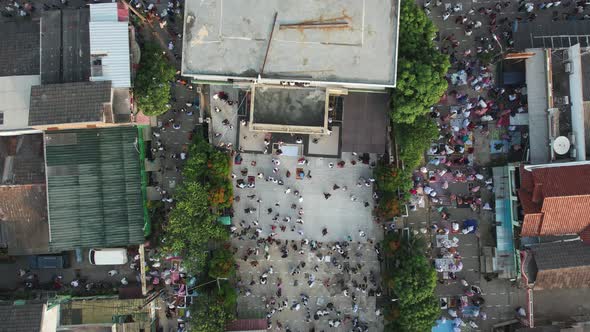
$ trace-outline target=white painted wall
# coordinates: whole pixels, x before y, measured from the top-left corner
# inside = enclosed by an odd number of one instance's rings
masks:
[[[40,84],[40,75],[25,75],[23,76],[14,76],[0,77],[0,112],[3,112],[4,124],[0,125],[0,131],[7,130],[15,130],[28,128],[28,123],[31,86]]]

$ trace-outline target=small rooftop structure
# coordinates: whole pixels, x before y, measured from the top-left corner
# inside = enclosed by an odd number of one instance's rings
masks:
[[[526,69],[526,84],[528,111],[528,120],[530,137],[529,141],[530,163],[535,164],[540,164],[570,160],[582,161],[586,159],[588,152],[585,146],[590,144],[590,113],[587,111],[590,107],[590,59],[587,55],[587,49],[582,49],[578,43],[567,47],[554,49],[550,48],[527,48]]]
[[[524,214],[524,219],[520,236],[542,236],[579,234],[590,226],[590,163],[565,163],[534,166],[520,166],[520,187],[518,194]]]
[[[114,127],[99,129],[67,130],[56,132],[46,132],[45,137],[45,147],[47,170],[48,202],[50,233],[50,250],[55,251],[70,250],[77,248],[126,246],[143,242],[144,215],[137,136],[139,131],[134,127]]]
[[[537,290],[557,288],[581,288],[590,287],[590,247],[578,240],[538,244],[530,246],[530,251],[525,259],[526,267],[526,272],[529,282],[534,283],[534,289]]]
[[[375,153],[381,154],[385,152],[387,142],[388,110],[389,94],[365,93],[350,93],[343,97],[343,105],[342,152]]]
[[[378,89],[395,86],[398,36],[399,1],[395,0],[265,0],[244,2],[237,0],[190,0],[185,3],[182,67],[182,75],[202,80],[227,81],[255,81],[259,74],[265,82],[293,81],[306,82],[316,85],[324,85]]]
[[[552,101],[548,95],[546,87],[551,78],[547,71],[546,60],[547,62],[547,55],[544,50],[540,49],[528,50],[534,52],[534,56],[526,60],[526,73],[529,120],[530,148],[530,157],[531,163],[535,164],[546,163],[550,161],[550,152],[549,143],[551,138],[549,131],[549,123],[553,118],[548,114]]]
[[[59,319],[60,331],[69,327],[74,331],[134,331],[149,330],[149,307],[144,305],[145,299],[123,299],[103,298],[90,301],[82,299],[74,299],[65,303],[61,303],[59,307]],[[109,330],[103,330],[106,326]]]
[[[328,102],[330,94],[338,92],[330,89],[293,87],[269,86],[256,84],[252,85],[251,92],[250,122],[249,127],[249,131],[272,132],[279,132],[309,134],[328,134]]]
[[[105,82],[84,82],[57,84],[43,85],[34,86],[31,91],[31,98],[29,116],[29,126],[41,126],[58,124],[77,123],[108,122],[113,122],[112,117],[111,103],[112,99],[111,82],[107,81]]]
[[[125,15],[122,20],[118,15],[118,3],[113,3],[92,4],[90,7],[90,20],[89,27],[90,41],[91,81],[111,81],[113,88],[131,88],[130,71],[130,60],[128,23]]]

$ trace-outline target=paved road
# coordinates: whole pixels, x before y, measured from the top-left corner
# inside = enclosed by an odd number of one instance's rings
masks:
[[[507,51],[512,21],[519,19],[527,20],[529,15],[518,11],[519,3],[515,1],[460,0],[451,2],[444,1],[439,7],[435,6],[435,1],[429,6],[430,16],[440,32],[439,48],[453,57],[451,73],[457,71],[460,62],[464,60],[473,61],[478,46],[492,45],[497,51],[498,47],[493,40],[483,43],[476,41],[482,37],[491,38],[490,25],[493,16],[480,13],[480,9],[493,8],[500,2],[501,12],[495,13],[497,25],[495,32],[502,42],[502,51]],[[469,209],[450,208],[451,220],[462,220],[470,218],[478,220],[480,227],[480,234],[456,235],[460,242],[458,249],[463,258],[464,268],[458,275],[458,279],[465,279],[471,284],[480,285],[486,302],[483,310],[487,315],[487,321],[476,320],[480,330],[488,330],[493,324],[514,318],[514,308],[525,304],[526,300],[524,290],[516,287],[508,281],[495,279],[487,282],[479,273],[479,258],[481,246],[494,243],[493,233],[494,228],[492,224],[495,219],[491,212],[475,213]],[[489,148],[490,137],[494,136],[494,123],[492,123],[489,135],[482,135],[479,129],[474,132],[474,161],[476,165],[484,166],[498,157],[503,158],[498,155],[490,155]],[[442,219],[438,212],[428,212],[428,207],[411,213],[406,221],[408,225],[417,228],[426,228]],[[551,22],[555,10],[561,14],[575,10],[573,3],[568,4],[564,3],[559,8],[547,10],[534,9],[538,23]],[[437,286],[437,293],[441,296],[455,296],[463,293],[463,287],[457,281]],[[466,86],[450,86],[448,93],[452,90],[467,94],[471,97],[483,96],[488,98],[487,90],[478,92]],[[466,35],[465,25],[456,23],[458,16],[467,17],[467,22],[482,22],[482,27],[473,29],[471,36]],[[451,184],[446,194],[461,194],[469,191],[466,183],[460,184]],[[457,5],[463,8],[444,21],[445,6],[452,7]],[[450,97],[445,103],[441,104],[439,108],[443,114],[454,104]],[[492,193],[482,190],[482,200],[490,202]],[[454,49],[450,43],[443,40],[451,35],[458,43]],[[425,1],[416,1],[421,7]],[[472,55],[466,56],[466,52],[470,51]],[[491,72],[495,72],[493,63]],[[429,165],[429,169],[437,168]],[[539,314],[547,314],[543,310]]]

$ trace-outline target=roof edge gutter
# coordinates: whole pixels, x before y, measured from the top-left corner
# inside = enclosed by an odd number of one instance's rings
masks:
[[[573,162],[555,163],[546,164],[530,165],[524,165],[524,169],[529,172],[539,168],[547,168],[560,167],[577,166],[581,166],[590,165],[590,161],[571,161]]]
[[[47,166],[47,158],[46,143],[46,139],[47,137],[45,132],[42,133],[43,137],[43,150],[44,158],[45,180],[46,202],[47,221],[48,223],[49,247],[50,245],[52,240],[51,223],[51,219],[49,205],[49,188]]]

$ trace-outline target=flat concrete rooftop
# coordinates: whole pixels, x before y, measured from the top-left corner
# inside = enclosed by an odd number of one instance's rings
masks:
[[[255,87],[252,101],[253,123],[271,124],[293,126],[308,126],[323,127],[326,110],[326,91],[322,89],[287,88]]]
[[[261,69],[272,29],[273,34],[264,71],[262,78],[302,80],[317,82],[334,82],[348,84],[369,84],[383,87],[395,85],[397,50],[398,0],[186,0],[185,13],[182,66],[183,75],[204,79],[256,78]],[[273,22],[275,11],[278,15],[273,28]]]

